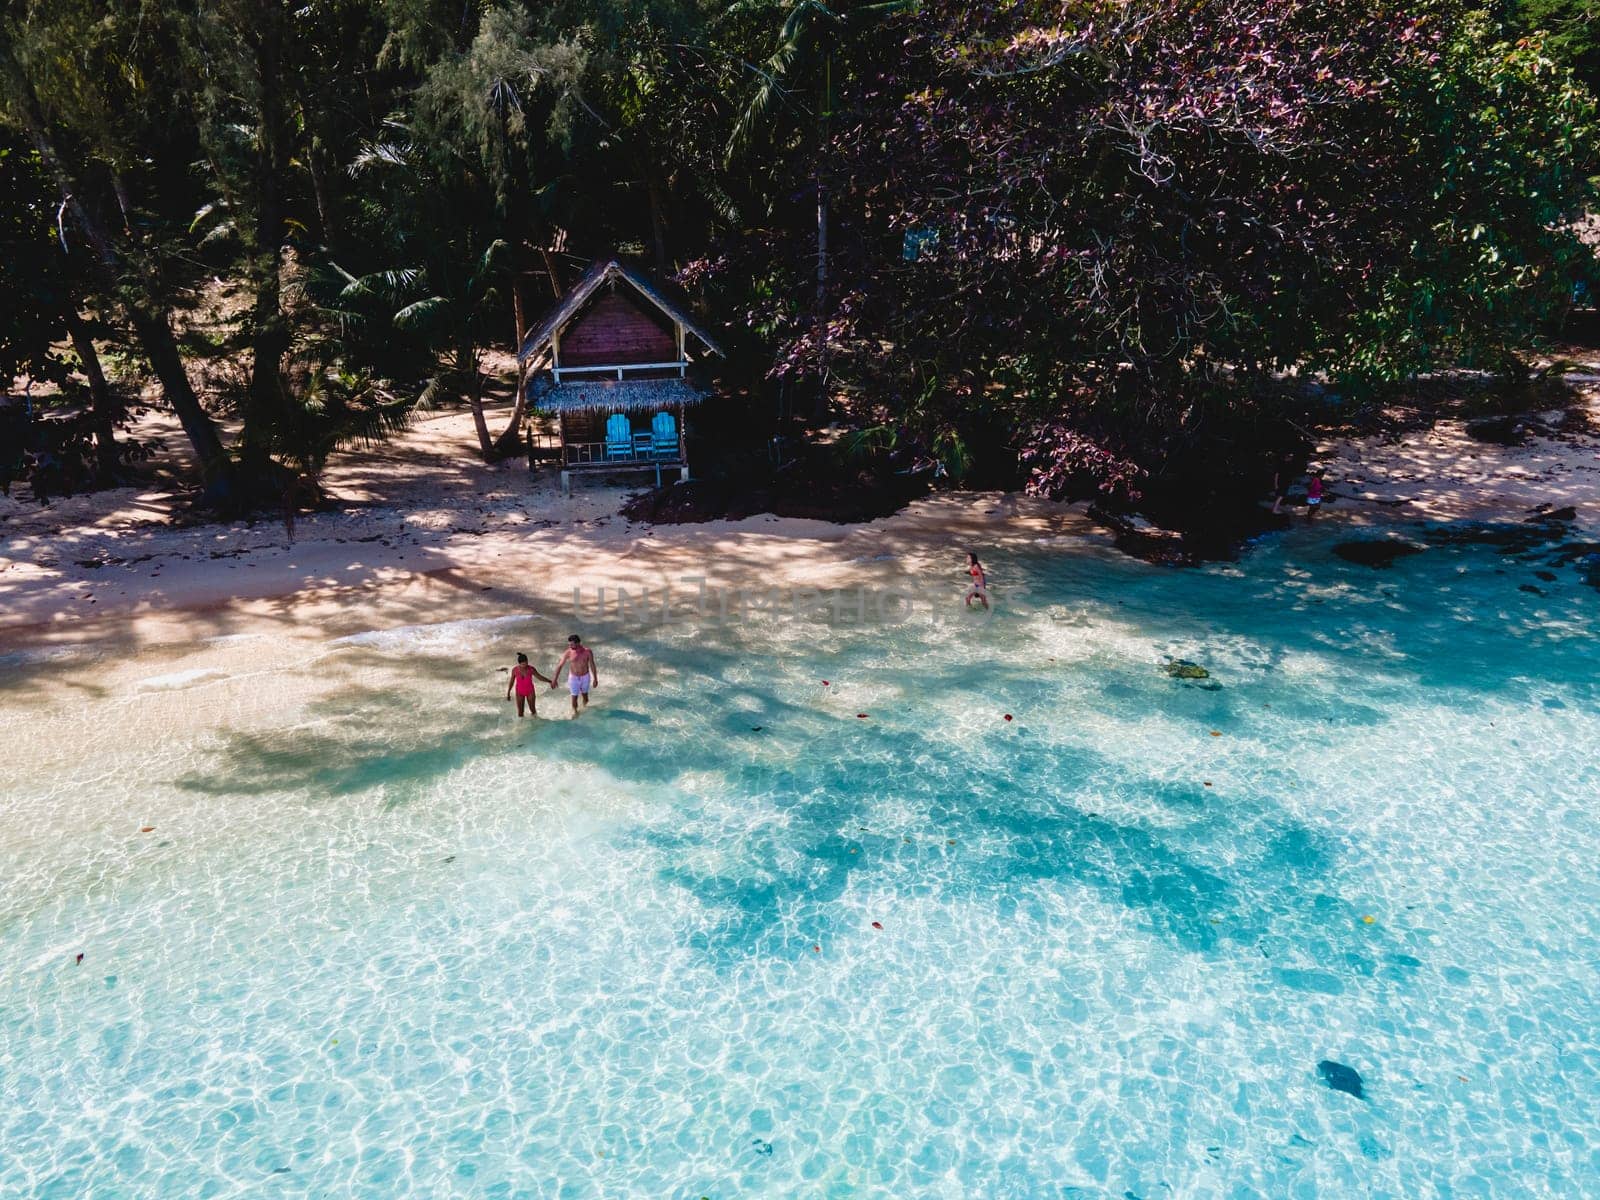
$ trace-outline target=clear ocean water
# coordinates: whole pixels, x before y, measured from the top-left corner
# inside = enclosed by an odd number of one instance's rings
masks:
[[[1567,565],[1472,544],[1439,545],[1381,571],[1342,562],[1314,530],[1259,546],[1242,563],[1173,572],[1065,543],[992,557],[999,609],[991,619],[959,611],[960,577],[902,582],[914,601],[878,607],[673,622],[587,614],[604,684],[581,721],[551,694],[537,723],[514,721],[498,670],[521,648],[547,668],[574,618],[567,611],[415,626],[325,642],[246,637],[150,651],[0,658],[0,1197],[1112,1197],[1567,1197],[1600,1195],[1600,594]],[[1167,655],[1203,664],[1209,681],[1169,679]]]

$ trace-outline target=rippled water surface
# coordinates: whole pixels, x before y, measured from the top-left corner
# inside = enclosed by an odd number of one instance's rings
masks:
[[[0,1195],[27,1197],[311,1196],[750,1197],[1592,1196],[1600,1179],[1600,772],[1599,595],[1573,573],[1473,546],[1437,547],[1382,571],[1341,563],[1317,534],[1299,534],[1234,566],[1173,573],[1060,545],[990,563],[1002,604],[992,621],[920,600],[902,622],[761,618],[696,626],[590,619],[604,683],[583,720],[514,721],[496,669],[524,648],[547,669],[571,620],[560,613],[384,630],[336,642],[236,639],[156,652],[0,659]],[[1209,667],[1205,684],[1167,678],[1165,655]],[[1359,1073],[1362,1096],[1329,1087],[1326,1061]]]

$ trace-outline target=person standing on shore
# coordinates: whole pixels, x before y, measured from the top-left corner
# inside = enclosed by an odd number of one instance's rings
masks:
[[[1312,471],[1307,487],[1307,521],[1312,520],[1316,515],[1323,501],[1324,489],[1323,470],[1319,468]]]
[[[509,703],[515,691],[517,714],[519,718],[524,717],[524,709],[536,716],[536,694],[534,685],[536,680],[548,683],[553,687],[555,683],[545,677],[530,665],[527,655],[519,652],[516,656],[516,664],[510,672],[506,697]]]
[[[975,553],[968,552],[968,572],[971,578],[971,584],[965,596],[966,606],[970,608],[972,601],[976,598],[985,610],[989,609],[986,574]]]
[[[549,683],[552,690],[556,687],[563,669],[567,669],[573,716],[578,715],[580,695],[584,707],[588,707],[590,690],[598,685],[597,665],[592,651],[582,644],[580,635],[574,634],[568,637],[569,645],[558,664]]]

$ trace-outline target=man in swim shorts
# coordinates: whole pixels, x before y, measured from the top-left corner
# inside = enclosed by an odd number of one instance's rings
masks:
[[[581,643],[580,635],[574,634],[568,637],[569,646],[558,663],[550,683],[552,689],[556,687],[564,667],[568,672],[568,683],[574,717],[579,713],[579,699],[581,695],[583,707],[588,707],[590,690],[598,685],[597,669],[593,652]]]
[[[536,707],[535,680],[549,683],[554,687],[554,682],[548,679],[531,666],[525,653],[517,653],[516,664],[510,672],[506,698],[509,703],[515,690],[517,714],[520,719],[524,714],[524,707],[536,717]]]

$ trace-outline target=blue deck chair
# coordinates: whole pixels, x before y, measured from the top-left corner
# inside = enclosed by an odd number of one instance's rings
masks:
[[[628,417],[623,412],[610,415],[606,425],[605,436],[605,455],[607,460],[630,459],[634,454],[631,424]]]
[[[676,458],[679,450],[677,424],[673,415],[665,410],[656,414],[652,423],[653,455],[658,458]]]

